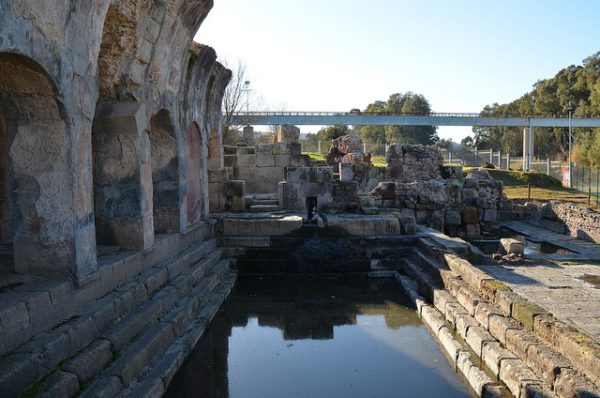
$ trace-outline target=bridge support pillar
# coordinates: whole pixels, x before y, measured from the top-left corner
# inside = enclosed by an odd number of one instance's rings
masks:
[[[523,131],[523,170],[531,170],[531,164],[533,160],[534,152],[534,136],[532,127],[526,127]]]

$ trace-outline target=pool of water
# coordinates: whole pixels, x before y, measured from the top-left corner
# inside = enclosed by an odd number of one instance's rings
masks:
[[[390,280],[365,280],[320,281],[240,280],[232,293],[171,383],[166,397],[432,397],[472,397],[427,330],[421,323],[397,282]]]

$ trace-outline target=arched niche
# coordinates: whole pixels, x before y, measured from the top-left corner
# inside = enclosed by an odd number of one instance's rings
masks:
[[[0,236],[3,243],[5,267],[20,273],[75,275],[74,260],[73,200],[69,156],[70,144],[64,109],[54,82],[40,65],[28,58],[17,54],[0,53]],[[14,264],[7,264],[7,252],[12,242],[14,249]]]
[[[163,108],[151,118],[149,135],[151,147],[152,180],[153,188],[153,206],[154,228],[155,233],[172,233],[179,232],[179,188],[177,140],[170,113]]]

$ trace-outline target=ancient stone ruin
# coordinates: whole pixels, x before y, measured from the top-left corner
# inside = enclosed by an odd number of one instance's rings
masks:
[[[374,167],[359,138],[347,135],[334,141],[328,162],[319,163],[302,154],[298,127],[278,126],[272,143],[241,146],[225,156],[222,140],[222,97],[232,73],[217,62],[214,49],[191,40],[212,7],[212,0],[58,0],[54,1],[0,0],[0,397],[154,397],[163,395],[180,367],[202,337],[236,282],[237,275],[287,274],[394,278],[469,387],[479,396],[597,396],[600,383],[600,335],[587,313],[565,314],[561,285],[545,289],[541,301],[526,286],[541,287],[545,273],[524,275],[517,285],[501,279],[507,273],[495,263],[471,263],[484,258],[470,243],[494,231],[498,222],[531,221],[510,225],[524,234],[560,234],[575,260],[600,258],[596,247],[582,246],[573,236],[599,242],[597,213],[560,204],[516,204],[506,199],[502,186],[486,171],[444,166],[438,150],[416,145],[391,145],[387,153],[387,167]],[[498,243],[507,253],[527,250],[517,241],[504,237]],[[581,307],[593,302],[589,287],[573,283],[567,288],[589,298]],[[253,144],[251,130],[245,130],[246,144]],[[533,268],[512,269],[512,276]],[[560,253],[543,260],[566,258]],[[559,271],[544,264],[548,273]]]

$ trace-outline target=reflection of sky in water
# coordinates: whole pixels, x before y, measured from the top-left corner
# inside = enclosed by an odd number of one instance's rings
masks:
[[[405,326],[394,329],[388,327],[383,315],[358,315],[356,325],[335,326],[333,340],[283,340],[281,331],[276,328],[259,326],[257,318],[251,318],[245,327],[233,327],[229,341],[229,392],[231,397],[469,397],[461,382],[424,326]]]
[[[432,337],[420,322],[414,309],[407,307],[408,301],[395,281],[379,280],[341,280],[334,281],[238,281],[229,300],[218,313],[209,329],[173,380],[165,397],[258,397],[262,398],[329,397],[470,397],[468,392]]]

